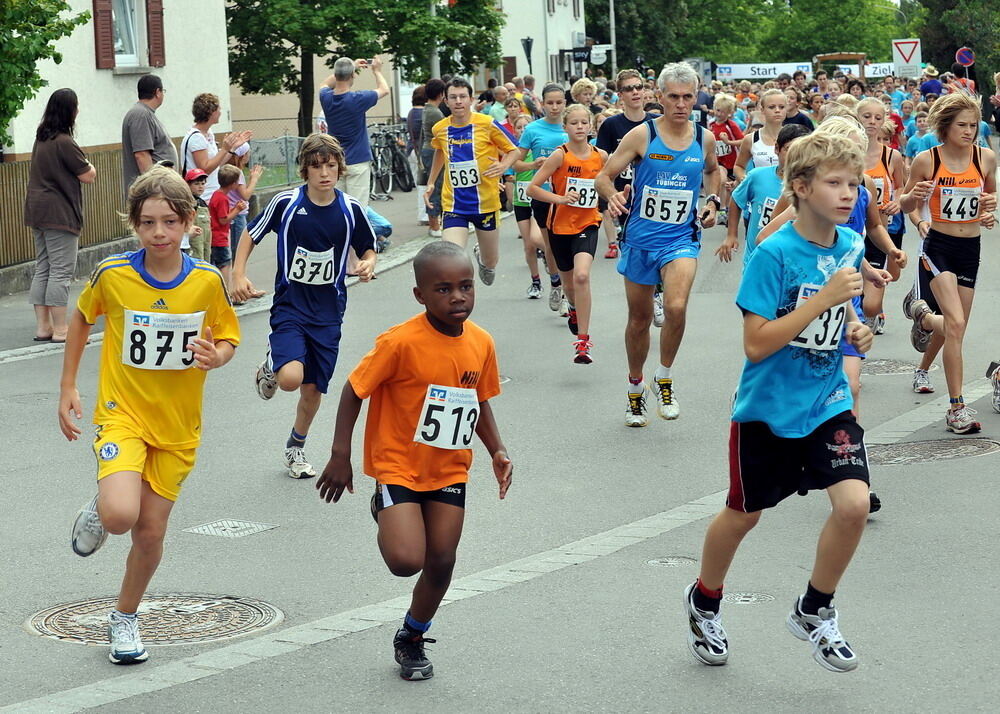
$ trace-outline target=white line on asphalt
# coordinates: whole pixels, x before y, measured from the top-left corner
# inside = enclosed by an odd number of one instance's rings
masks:
[[[944,395],[881,424],[876,428],[865,432],[865,444],[895,444],[907,438],[920,429],[944,420],[944,412],[949,408],[949,397]],[[962,393],[969,405],[992,392],[992,383],[984,378],[978,378],[963,384]]]
[[[401,621],[409,607],[409,595],[369,605],[242,641],[160,666],[143,665],[141,670],[3,707],[0,712],[66,714],[127,699],[226,672],[251,663],[295,652],[307,646],[333,640],[372,628]],[[722,490],[674,508],[553,549],[453,580],[441,606],[496,591],[611,554],[631,545],[657,537],[672,530],[716,514],[724,503],[726,492]]]

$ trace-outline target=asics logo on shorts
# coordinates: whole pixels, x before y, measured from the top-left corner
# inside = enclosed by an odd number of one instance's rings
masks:
[[[462,489],[458,487],[449,486],[441,488],[441,492],[445,493],[462,494]]]

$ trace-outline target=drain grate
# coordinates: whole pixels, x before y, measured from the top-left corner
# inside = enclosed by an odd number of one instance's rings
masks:
[[[668,556],[645,561],[647,565],[661,567],[675,567],[692,565],[697,562],[695,559],[684,556]]]
[[[1000,442],[984,438],[964,438],[958,438],[888,444],[873,444],[866,447],[869,463],[876,465],[898,465],[929,462],[985,455],[1000,451]]]
[[[724,594],[722,600],[725,602],[735,604],[756,604],[774,601],[774,596],[765,593],[751,592],[732,592]]]
[[[138,609],[143,643],[159,645],[178,645],[226,639],[253,633],[276,625],[283,620],[283,613],[275,607],[259,600],[221,595],[166,594],[146,596]],[[24,623],[30,633],[62,641],[93,645],[108,645],[108,615],[116,606],[116,598],[109,597],[58,605],[35,614]]]
[[[279,527],[275,524],[271,524],[228,519],[224,519],[184,529],[184,532],[229,538],[239,538]]]
[[[862,374],[874,376],[905,374],[912,374],[915,367],[915,363],[888,359],[865,359],[862,364]],[[938,364],[931,364],[930,371],[938,370]]]

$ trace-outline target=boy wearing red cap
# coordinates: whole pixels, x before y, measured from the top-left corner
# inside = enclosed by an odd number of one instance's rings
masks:
[[[187,238],[189,243],[188,254],[193,258],[205,261],[209,260],[208,240],[211,232],[211,221],[208,206],[201,197],[206,185],[208,174],[200,169],[194,168],[187,171],[184,177],[195,199],[195,219],[187,234]]]

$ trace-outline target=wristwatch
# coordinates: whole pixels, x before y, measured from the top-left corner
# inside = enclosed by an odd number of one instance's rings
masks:
[[[714,202],[716,205],[716,209],[720,210],[722,206],[720,197],[716,194],[712,194],[707,196],[705,200],[706,204],[709,202]]]

